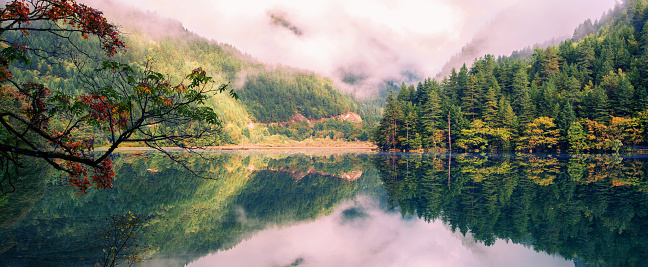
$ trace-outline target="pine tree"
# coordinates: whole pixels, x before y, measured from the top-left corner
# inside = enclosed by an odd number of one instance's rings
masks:
[[[519,120],[520,124],[526,124],[532,121],[535,117],[536,109],[529,92],[526,90],[522,93],[520,103]]]
[[[418,117],[416,112],[415,107],[411,102],[403,101],[399,101],[404,116],[401,124],[400,131],[397,138],[401,144],[401,149],[407,151],[420,148],[420,135],[417,141],[415,133],[417,132],[416,126],[418,123]]]
[[[607,122],[610,116],[609,111],[608,98],[604,90],[601,87],[597,86],[592,90],[590,98],[591,103],[590,105],[592,113],[592,120],[596,121],[600,123]]]
[[[616,116],[627,116],[631,114],[633,110],[633,99],[635,95],[634,88],[630,82],[630,80],[620,68],[617,72],[611,71],[608,75],[604,76],[600,86],[610,97],[610,103]]]
[[[424,83],[419,83],[419,86],[417,87],[416,94],[416,101],[415,103],[420,106],[423,106],[427,104],[429,92],[433,86],[439,86],[438,83],[430,78],[426,78],[428,79],[425,79]]]
[[[615,114],[617,116],[622,116],[622,117],[631,115],[633,108],[633,98],[635,94],[635,90],[628,77],[619,69],[619,82],[618,87],[614,95],[615,101],[611,102],[614,106]]]
[[[558,128],[563,136],[566,135],[572,123],[576,121],[576,115],[571,104],[567,100],[565,102],[559,105],[560,109],[556,115],[556,119],[555,121]]]
[[[544,80],[546,80],[553,76],[558,74],[560,71],[559,58],[556,52],[554,47],[550,47],[545,50],[544,56],[542,58],[540,63],[541,65],[540,77]]]
[[[445,107],[444,115],[445,114],[449,115],[450,129],[450,133],[451,139],[455,141],[458,140],[461,135],[462,130],[468,128],[469,124],[464,115],[460,107],[454,105],[450,105]],[[447,135],[447,130],[445,132]]]
[[[479,116],[481,103],[480,99],[482,94],[481,89],[483,78],[482,73],[479,73],[470,75],[467,89],[465,92],[464,98],[462,100],[462,110],[465,110],[465,115],[473,120]]]
[[[632,8],[632,23],[635,30],[635,32],[642,32],[644,25],[646,22],[648,18],[648,14],[646,14],[646,9],[642,0],[634,0],[634,5]]]
[[[384,113],[379,125],[375,130],[373,142],[382,150],[396,149],[401,147],[401,143],[397,141],[399,125],[402,124],[403,114],[399,102],[395,98],[393,92],[390,92],[386,100],[386,105]]]
[[[541,94],[541,98],[539,98],[539,102],[537,105],[538,107],[542,107],[542,115],[544,116],[553,117],[553,111],[556,107],[558,98],[558,93],[556,87],[554,78],[552,77],[541,86],[540,90]]]
[[[513,75],[512,73],[511,86],[511,98],[513,102],[514,109],[519,112],[521,109],[522,103],[521,105],[522,97],[523,93],[528,91],[529,82],[527,73],[526,68],[521,62],[516,62],[512,69]]]
[[[642,87],[638,87],[635,91],[635,97],[634,110],[635,112],[639,112],[644,111],[648,109],[648,91],[645,87],[641,86]]]
[[[502,96],[499,101],[498,105],[497,120],[496,126],[502,128],[507,129],[510,131],[514,131],[518,126],[518,119],[513,110],[508,100]]]
[[[496,120],[498,107],[496,92],[494,87],[490,87],[484,97],[484,102],[482,116],[484,122],[490,126],[494,125]]]
[[[579,54],[577,62],[580,71],[586,78],[586,80],[582,80],[581,83],[586,83],[592,79],[593,69],[595,59],[596,61],[594,49],[592,42],[593,43],[594,38],[589,37],[584,39],[579,44]]]
[[[456,94],[456,98],[454,99],[463,99],[465,95],[465,92],[468,88],[469,81],[468,70],[465,64],[463,64],[456,76],[456,88],[455,86]]]
[[[440,141],[435,136],[436,130],[443,127],[440,127],[442,120],[441,111],[441,102],[438,93],[434,90],[430,90],[428,93],[428,100],[424,108],[424,112],[422,118],[422,127],[423,143],[424,147],[428,148],[432,148],[437,146]]]

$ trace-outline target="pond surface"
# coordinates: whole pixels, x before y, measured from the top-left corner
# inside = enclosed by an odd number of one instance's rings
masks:
[[[116,167],[115,189],[109,190],[89,190],[88,195],[77,195],[61,173],[38,165],[22,171],[13,182],[16,192],[0,196],[0,266],[73,266],[103,264],[111,252],[130,259],[143,259],[142,266],[506,266],[642,266],[648,259],[648,170],[645,157],[471,154],[451,155],[332,153],[232,152],[212,154],[210,159],[187,158],[189,165],[211,179],[197,178],[160,154],[142,151],[116,154],[113,159]]]

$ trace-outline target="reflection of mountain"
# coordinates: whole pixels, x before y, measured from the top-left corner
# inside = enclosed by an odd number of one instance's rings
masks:
[[[361,177],[363,172],[360,170],[356,170],[345,173],[337,174],[331,174],[320,171],[317,171],[313,169],[309,169],[307,172],[296,170],[292,170],[288,168],[282,168],[278,170],[272,169],[267,169],[274,171],[280,171],[289,173],[294,179],[299,180],[303,178],[308,175],[317,174],[317,175],[326,176],[343,179],[349,181],[353,181]]]
[[[648,260],[648,247],[646,243],[648,236],[648,205],[646,159],[606,157],[577,157],[567,158],[524,156],[496,156],[490,157],[468,156],[453,157],[448,171],[448,159],[431,156],[384,156],[374,159],[375,166],[379,169],[391,205],[398,206],[403,214],[415,214],[427,220],[440,219],[449,224],[451,228],[465,234],[470,231],[476,240],[492,245],[497,238],[532,246],[536,249],[552,254],[558,254],[568,259],[576,258],[588,264],[610,266],[641,266]]]
[[[95,232],[105,226],[106,217],[111,214],[124,214],[129,211],[150,216],[148,229],[144,237],[146,243],[152,245],[156,258],[180,258],[179,264],[218,250],[230,248],[255,232],[272,225],[283,225],[316,218],[329,213],[340,203],[363,191],[380,189],[376,172],[362,169],[370,165],[367,157],[338,155],[334,156],[275,155],[226,153],[217,154],[209,162],[196,157],[188,159],[194,169],[205,171],[213,180],[196,178],[174,165],[161,155],[152,153],[139,153],[134,155],[120,154],[113,159],[117,170],[114,189],[93,191],[84,196],[77,196],[69,186],[53,185],[47,175],[34,175],[29,184],[33,189],[0,198],[0,210],[16,209],[23,212],[0,214],[3,224],[0,230],[0,262],[21,265],[39,265],[44,261],[69,263],[72,259],[83,265],[91,265],[93,261],[88,239]],[[307,174],[296,180],[289,171],[270,171],[265,169],[284,169]],[[15,214],[24,214],[17,218],[5,218]],[[344,179],[344,173],[355,179],[351,180]],[[259,170],[248,169],[255,165]],[[150,173],[147,169],[158,170]]]

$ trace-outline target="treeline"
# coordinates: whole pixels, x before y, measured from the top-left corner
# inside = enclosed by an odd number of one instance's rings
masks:
[[[306,121],[293,123],[283,126],[279,124],[273,124],[268,126],[267,130],[269,135],[283,135],[293,140],[300,141],[310,138],[319,138],[335,140],[358,141],[369,141],[372,130],[372,126],[366,122],[358,123],[336,119],[331,119],[319,122],[316,122],[311,125]]]
[[[646,112],[648,105],[648,7],[642,0],[624,4],[625,12],[612,12],[617,16],[594,33],[577,42],[570,40],[563,42],[558,46],[545,49],[536,48],[530,59],[496,58],[490,55],[477,59],[469,70],[465,65],[458,71],[454,70],[440,82],[429,78],[415,87],[402,85],[397,95],[392,93],[387,98],[386,108],[382,119],[374,134],[374,143],[384,150],[447,149],[451,143],[453,149],[477,150],[571,151],[575,152],[618,151],[625,146],[645,145],[648,140],[648,116]]]
[[[275,71],[262,71],[258,74],[248,75],[244,85],[237,91],[242,101],[256,121],[263,123],[280,122],[289,121],[294,114],[299,113],[309,119],[317,119],[339,115],[348,111],[357,112],[357,105],[351,97],[343,93],[333,86],[332,81],[318,76],[313,73],[294,72],[286,70],[277,70]]]

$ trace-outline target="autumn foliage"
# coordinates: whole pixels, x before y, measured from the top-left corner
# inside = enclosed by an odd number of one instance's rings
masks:
[[[58,170],[67,172],[69,184],[78,188],[78,192],[85,194],[90,187],[101,188],[112,188],[114,173],[110,154],[121,144],[128,142],[142,143],[162,151],[164,146],[176,146],[189,149],[196,148],[186,144],[194,139],[219,130],[220,124],[218,117],[211,108],[203,107],[204,101],[214,93],[225,91],[226,84],[212,90],[211,79],[202,69],[197,69],[186,77],[187,86],[184,81],[172,86],[162,74],[152,71],[150,67],[143,70],[135,70],[128,65],[112,61],[106,61],[93,71],[95,76],[85,78],[81,94],[71,94],[50,89],[41,84],[30,81],[16,80],[9,68],[14,62],[28,64],[30,55],[46,56],[42,50],[3,37],[0,41],[3,48],[0,54],[0,93],[3,97],[0,108],[0,169],[8,174],[10,165],[22,166],[23,157],[41,158]],[[108,23],[102,12],[71,0],[16,0],[8,3],[0,11],[0,35],[12,32],[28,36],[33,32],[51,34],[51,38],[57,38],[69,41],[96,38],[107,56],[111,57],[125,47],[115,25]],[[109,145],[107,151],[99,153],[94,152],[96,140],[95,136],[81,135],[81,128],[89,128],[107,138]],[[190,126],[193,130],[178,134],[167,129],[171,128],[186,128]],[[11,182],[6,174],[0,184]],[[73,34],[81,35],[81,39],[69,38]],[[72,42],[70,47],[78,47]]]

